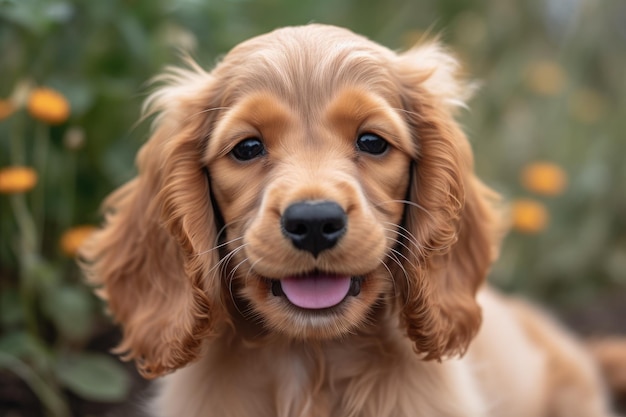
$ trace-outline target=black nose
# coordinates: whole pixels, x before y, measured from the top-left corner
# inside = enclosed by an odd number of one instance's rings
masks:
[[[292,204],[285,210],[281,218],[283,234],[290,239],[295,247],[302,250],[308,251],[316,257],[322,251],[330,248],[334,246],[346,231],[347,219],[346,213],[337,203],[329,201],[304,201]]]

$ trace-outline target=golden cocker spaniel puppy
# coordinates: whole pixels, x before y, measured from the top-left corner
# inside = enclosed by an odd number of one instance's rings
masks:
[[[239,44],[209,73],[191,62],[188,69],[171,69],[159,78],[163,85],[147,100],[146,113],[155,116],[154,132],[137,157],[138,175],[105,200],[105,225],[82,249],[83,267],[125,333],[117,352],[134,361],[145,378],[163,377],[150,414],[160,417],[606,417],[610,415],[600,377],[590,356],[544,314],[521,302],[506,299],[483,284],[497,251],[500,226],[493,193],[475,177],[470,145],[453,117],[469,89],[458,77],[458,62],[433,41],[399,55],[347,30],[318,24],[278,30]]]

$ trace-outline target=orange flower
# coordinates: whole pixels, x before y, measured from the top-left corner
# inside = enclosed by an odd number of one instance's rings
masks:
[[[90,225],[83,225],[81,226],[77,226],[66,231],[61,237],[60,242],[60,246],[62,251],[66,256],[70,257],[74,257],[82,243],[93,233],[98,229],[94,226]]]
[[[70,105],[66,98],[58,92],[49,88],[37,88],[30,94],[27,105],[29,113],[35,118],[52,125],[60,124],[66,121],[70,114]]]
[[[0,169],[0,193],[7,194],[13,194],[27,192],[34,188],[37,182],[38,178],[36,171],[31,168],[22,166],[12,166]]]
[[[544,61],[538,61],[530,64],[526,71],[526,82],[531,91],[539,95],[546,96],[554,96],[560,93],[565,87],[567,80],[567,75],[561,66],[557,62],[546,60]]]
[[[549,218],[548,212],[545,206],[539,202],[529,199],[520,199],[513,202],[511,211],[513,228],[520,232],[530,234],[537,234],[546,228]]]
[[[549,162],[538,162],[529,165],[522,170],[521,179],[522,185],[527,189],[536,193],[549,196],[555,196],[561,194],[565,189],[567,185],[567,175],[563,169],[557,165]]]
[[[9,101],[0,99],[0,121],[5,119],[9,117],[15,110],[15,106]]]

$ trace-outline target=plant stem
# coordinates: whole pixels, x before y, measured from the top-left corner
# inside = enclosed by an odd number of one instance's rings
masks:
[[[8,369],[28,384],[28,385],[42,402],[47,411],[47,415],[51,417],[71,417],[70,410],[56,387],[50,385],[25,363],[16,357],[0,352],[0,369]]]
[[[24,145],[24,119],[21,114],[15,114],[11,130],[11,163],[15,165],[24,165],[26,162],[25,158]]]
[[[20,295],[24,310],[28,330],[34,337],[38,337],[38,327],[35,309],[35,296],[34,289],[36,285],[32,271],[39,261],[37,249],[37,231],[35,223],[26,203],[26,199],[24,194],[16,194],[10,196],[11,207],[20,232],[20,239],[18,245],[19,273]]]
[[[74,215],[74,210],[76,190],[76,156],[75,151],[70,150],[66,160],[65,161],[66,164],[65,175],[67,179],[65,200],[66,199],[67,204],[63,211],[57,215],[59,219],[60,224],[64,230],[69,228],[72,224]]]
[[[34,164],[39,176],[39,180],[36,188],[33,194],[33,214],[37,228],[38,234],[36,238],[36,247],[41,251],[43,239],[45,223],[45,187],[48,155],[49,153],[50,131],[49,126],[39,122],[36,127],[34,153]]]

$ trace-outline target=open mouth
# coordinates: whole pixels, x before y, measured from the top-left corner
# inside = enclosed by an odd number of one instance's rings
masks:
[[[274,296],[284,296],[293,305],[300,308],[310,310],[318,310],[330,308],[338,305],[349,296],[356,296],[360,294],[363,277],[355,277],[340,275],[329,274],[316,271],[309,274],[287,277],[280,280],[271,280],[271,291]]]

